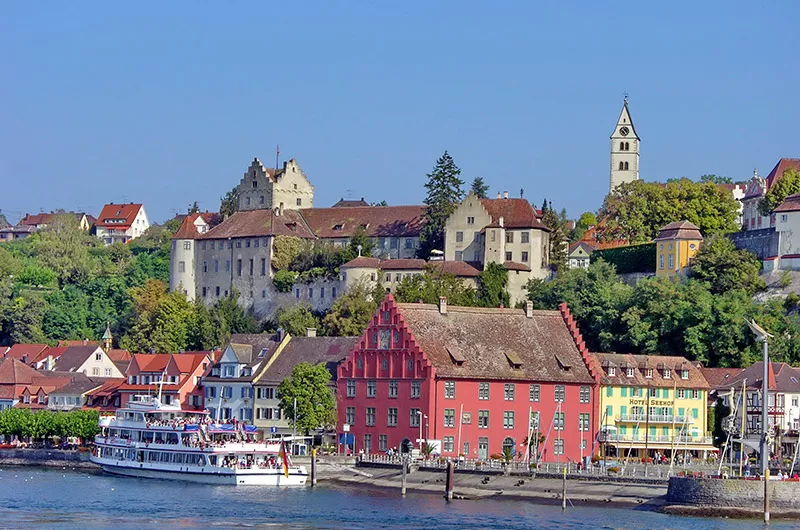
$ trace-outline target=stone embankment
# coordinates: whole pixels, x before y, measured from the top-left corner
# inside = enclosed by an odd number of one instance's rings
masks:
[[[763,511],[764,495],[764,481],[756,479],[752,480],[710,478],[670,477],[664,512],[671,513],[697,515],[745,517],[759,517]],[[769,480],[768,484],[770,499],[770,512],[775,517],[800,518],[800,481]]]
[[[456,471],[455,476],[454,498],[459,499],[479,499],[484,498],[524,500],[546,503],[561,503],[563,482],[561,478],[548,478],[517,475],[507,475]],[[595,505],[612,504],[644,508],[662,507],[667,488],[666,482],[656,481],[633,483],[612,482],[598,479],[588,480],[571,478],[567,480],[567,493],[568,505]],[[358,466],[359,468],[342,468],[334,473],[320,472],[319,482],[351,487],[395,489],[400,496],[401,482],[401,470],[396,468]],[[445,471],[420,470],[407,474],[407,488],[408,492],[445,494]]]
[[[28,466],[51,467],[61,467],[95,469],[101,469],[97,465],[89,461],[89,453],[84,451],[63,450],[53,449],[0,449],[0,465],[13,465]]]

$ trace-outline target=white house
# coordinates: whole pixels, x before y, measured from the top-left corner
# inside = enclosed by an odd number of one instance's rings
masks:
[[[116,243],[126,243],[142,235],[150,226],[143,204],[117,204],[111,203],[104,206],[96,222],[96,234],[107,246]]]

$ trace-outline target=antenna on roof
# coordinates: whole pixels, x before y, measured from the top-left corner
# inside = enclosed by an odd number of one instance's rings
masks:
[[[277,174],[279,162],[279,158],[280,152],[279,145],[280,144],[276,145],[276,159],[275,170],[276,174]]]
[[[346,196],[348,200],[351,200],[352,198],[353,191],[350,189],[346,189]]]

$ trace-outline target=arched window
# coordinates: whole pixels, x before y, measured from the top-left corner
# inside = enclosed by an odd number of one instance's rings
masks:
[[[512,456],[515,456],[516,451],[514,439],[510,437],[506,437],[503,441],[502,446],[503,452],[506,452],[506,450],[510,451]]]
[[[625,151],[629,151],[629,142],[625,142]]]
[[[620,142],[620,151],[624,151],[625,149],[625,144],[624,142]]]
[[[624,170],[628,170],[629,168],[629,164],[628,162],[624,162]]]
[[[623,170],[624,168],[624,164],[623,162],[619,162],[619,170]]]

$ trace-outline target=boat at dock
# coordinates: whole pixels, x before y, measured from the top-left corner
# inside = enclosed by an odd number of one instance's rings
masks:
[[[90,459],[106,472],[135,477],[181,480],[208,484],[298,486],[305,484],[308,476],[305,466],[294,466],[282,440],[258,440],[255,426],[214,422],[205,411],[184,410],[177,406],[163,405],[157,397],[139,395],[125,408],[118,409],[115,416],[101,417],[99,424],[102,432],[95,437],[95,445]]]

